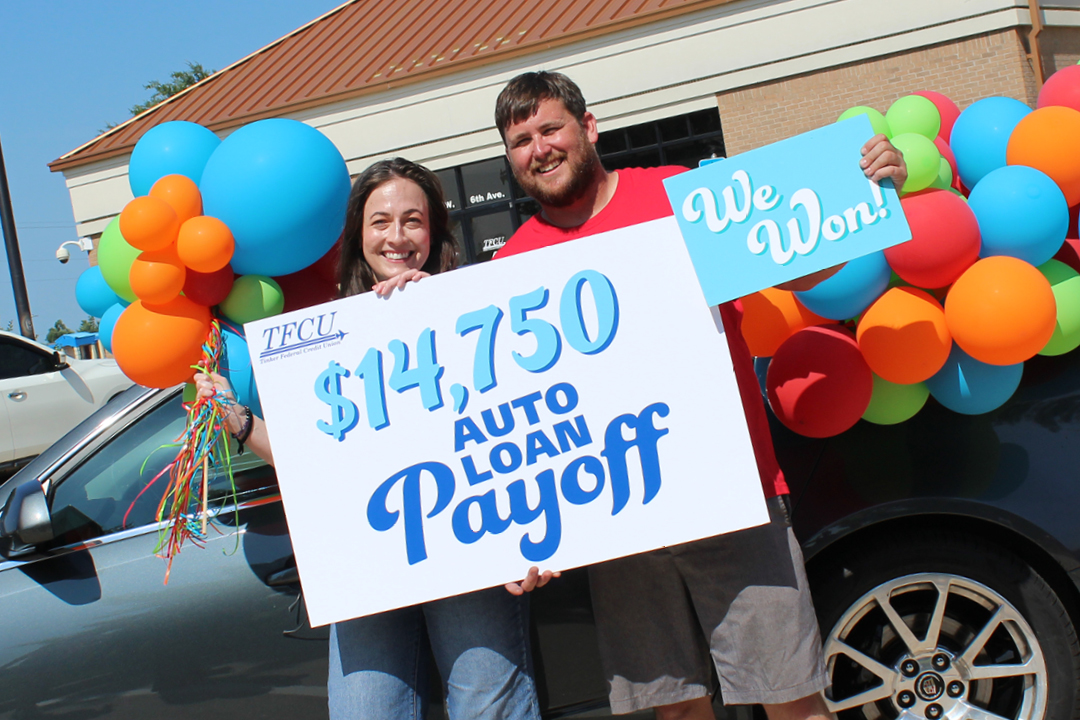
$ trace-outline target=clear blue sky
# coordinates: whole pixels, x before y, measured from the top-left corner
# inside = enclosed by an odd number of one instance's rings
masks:
[[[148,99],[152,93],[142,86],[152,80],[167,81],[171,72],[186,69],[186,61],[201,63],[205,68],[219,70],[341,4],[344,0],[1,0],[0,5],[0,135],[35,330],[41,340],[58,318],[74,330],[85,316],[76,303],[74,289],[79,275],[89,266],[84,253],[73,250],[69,264],[61,265],[54,257],[60,243],[77,238],[69,196],[61,173],[51,173],[46,164],[95,137],[107,123],[118,123],[130,118],[129,108]],[[18,325],[6,255],[0,247],[0,330],[12,319]]]

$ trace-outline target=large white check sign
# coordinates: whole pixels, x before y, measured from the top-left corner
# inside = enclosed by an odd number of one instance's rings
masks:
[[[674,217],[422,280],[384,300],[371,293],[251,323],[246,328],[294,547],[312,623],[319,625],[519,580],[530,566],[567,569],[767,522],[760,482],[719,315],[706,306]]]

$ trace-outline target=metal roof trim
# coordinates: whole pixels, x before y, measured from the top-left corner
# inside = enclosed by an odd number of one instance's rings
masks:
[[[382,82],[368,82],[359,86],[272,105],[263,109],[238,115],[222,115],[219,120],[201,123],[215,132],[232,129],[260,119],[283,116],[310,108],[365,96],[467,70],[500,61],[513,59],[540,49],[554,49],[599,36],[622,31],[730,3],[734,0],[688,0],[678,5],[669,7],[655,7],[622,18],[602,20],[596,24],[548,37],[543,37],[515,46],[502,43],[486,54],[448,60],[440,66],[428,66]],[[178,102],[205,88],[214,80],[220,80],[291,38],[358,1],[350,0],[161,103],[153,108],[49,163],[49,168],[54,172],[130,153],[140,136],[158,123],[152,121],[162,114],[174,109]],[[130,139],[95,152],[92,147],[107,138],[111,138],[122,129],[132,131]],[[602,7],[597,14],[605,15]]]

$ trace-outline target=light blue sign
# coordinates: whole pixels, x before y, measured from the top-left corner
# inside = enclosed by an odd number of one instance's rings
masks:
[[[862,147],[874,134],[867,116],[859,116],[718,162],[714,162],[663,181],[707,303],[717,305],[907,241],[912,237],[897,195],[889,180],[879,185],[868,180],[859,166]]]

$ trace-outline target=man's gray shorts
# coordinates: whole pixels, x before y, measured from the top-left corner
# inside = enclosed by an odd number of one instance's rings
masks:
[[[781,498],[768,500],[771,522],[767,525],[590,566],[590,581],[601,657],[609,684],[612,713],[621,714],[711,695],[715,687],[710,653],[726,704],[775,704],[793,701],[820,691],[827,685],[819,632],[803,567],[802,553],[789,527]]]

